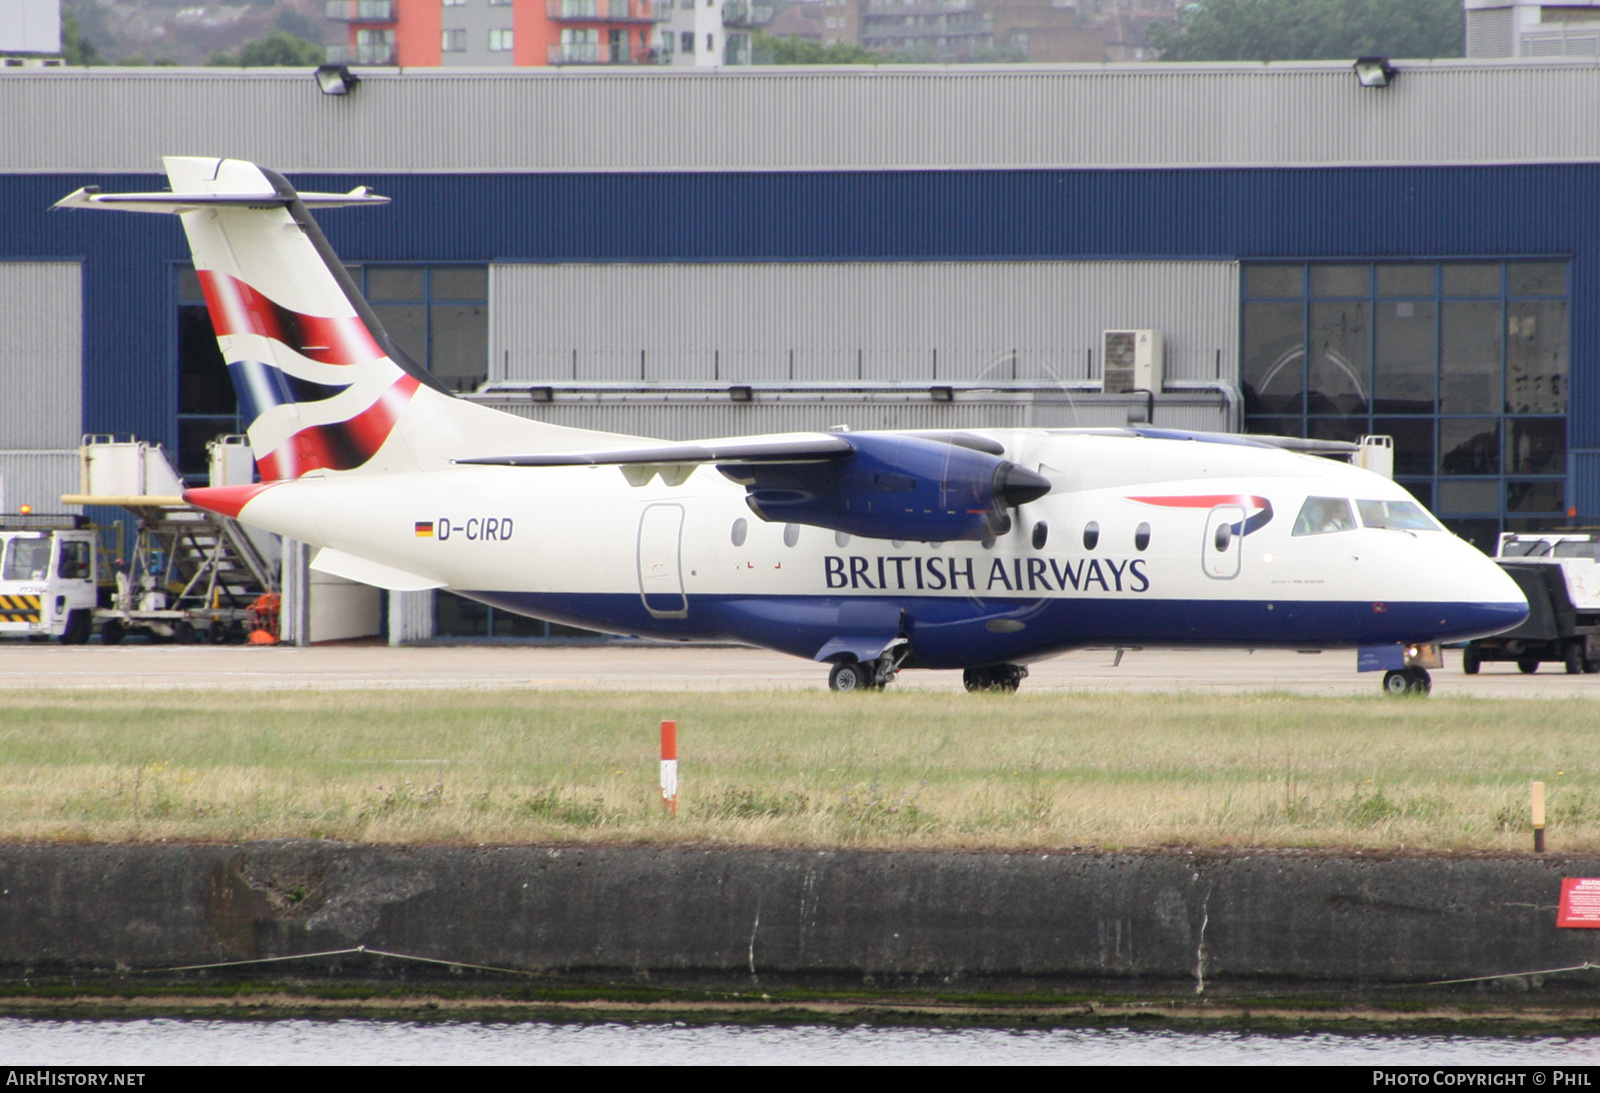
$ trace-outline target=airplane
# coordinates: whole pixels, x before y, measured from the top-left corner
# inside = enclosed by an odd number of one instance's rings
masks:
[[[170,192],[111,194],[86,186],[56,205],[179,215],[257,462],[258,483],[187,489],[188,503],[318,547],[312,568],[394,591],[444,589],[502,610],[596,631],[671,640],[732,639],[825,663],[834,691],[879,690],[905,669],[960,669],[968,691],[1016,691],[1031,662],[1081,647],[1356,648],[1361,670],[1382,670],[1387,693],[1427,693],[1440,646],[1515,627],[1529,611],[1520,589],[1494,562],[1441,526],[1406,490],[1384,476],[1309,452],[1306,440],[1154,429],[995,429],[794,433],[675,442],[564,427],[501,412],[454,396],[394,344],[322,234],[310,209],[385,204],[365,186],[346,194],[298,193],[282,175],[242,160],[166,157]]]

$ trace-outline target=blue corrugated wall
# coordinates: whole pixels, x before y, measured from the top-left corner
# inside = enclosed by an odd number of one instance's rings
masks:
[[[632,261],[1181,258],[1561,256],[1572,258],[1570,450],[1575,467],[1600,457],[1600,201],[1600,164],[1440,168],[726,173],[678,174],[303,176],[293,180],[305,189],[341,190],[367,183],[396,199],[387,210],[330,210],[319,217],[336,249],[351,261]],[[84,422],[90,432],[130,432],[176,444],[176,394],[173,285],[168,263],[188,257],[177,222],[171,217],[46,211],[55,200],[80,185],[94,183],[109,191],[163,188],[160,176],[0,176],[0,259],[81,258],[84,263]],[[1584,516],[1600,516],[1600,480],[1580,473],[1568,495]]]

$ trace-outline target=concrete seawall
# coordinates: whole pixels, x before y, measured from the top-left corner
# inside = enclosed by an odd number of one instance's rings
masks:
[[[369,847],[318,841],[226,845],[3,846],[0,855],[0,975],[94,977],[366,947],[428,958],[607,982],[951,989],[1151,991],[1220,997],[1284,990],[1318,992],[1520,974],[1489,985],[1546,988],[1574,1002],[1600,997],[1600,973],[1543,978],[1524,974],[1600,960],[1600,931],[1556,929],[1556,904],[1563,876],[1600,876],[1600,859],[1335,856],[1287,853],[905,853],[768,849]],[[345,962],[346,975],[449,975],[443,966],[394,961]],[[275,966],[284,974],[338,975],[324,960]],[[1482,982],[1432,991],[1484,990]]]

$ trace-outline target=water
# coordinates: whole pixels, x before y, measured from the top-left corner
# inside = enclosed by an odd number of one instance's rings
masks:
[[[767,1065],[776,1063],[978,1065],[1007,1064],[1214,1064],[1485,1065],[1589,1066],[1600,1063],[1600,1037],[1525,1037],[1343,1035],[1328,1033],[1273,1035],[1234,1031],[1133,1031],[1114,1029],[1009,1030],[599,1023],[589,1024],[282,1020],[244,1021],[194,1020],[62,1021],[0,1018],[0,1058],[12,1065],[309,1064],[341,1065],[410,1064],[696,1064]]]

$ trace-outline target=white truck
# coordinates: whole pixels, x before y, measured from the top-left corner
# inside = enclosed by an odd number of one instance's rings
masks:
[[[1496,559],[1521,588],[1529,603],[1529,617],[1515,629],[1493,637],[1469,642],[1463,653],[1463,668],[1469,674],[1476,674],[1484,661],[1514,661],[1522,673],[1532,674],[1546,661],[1562,663],[1569,674],[1600,672],[1600,532],[1573,529],[1547,532],[1508,533],[1501,536]]]
[[[82,516],[21,513],[0,515],[0,637],[24,637],[38,642],[54,638],[65,644],[83,644],[89,640],[100,595],[101,560],[97,533]]]

